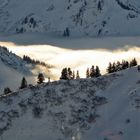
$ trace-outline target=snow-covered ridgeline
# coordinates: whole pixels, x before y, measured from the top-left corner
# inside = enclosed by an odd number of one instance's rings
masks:
[[[42,32],[53,33],[59,35],[65,35],[78,36],[85,35],[94,36],[119,35],[139,35],[140,29],[139,31],[140,17],[140,4],[139,0],[99,0],[61,0],[61,2],[56,0],[40,0],[42,1],[34,0],[29,0],[31,1],[26,0],[22,1],[23,0],[0,0],[1,4],[0,11],[1,11],[0,16],[1,17],[0,26],[1,27],[0,31],[8,33],[10,32],[14,33],[35,32]]]

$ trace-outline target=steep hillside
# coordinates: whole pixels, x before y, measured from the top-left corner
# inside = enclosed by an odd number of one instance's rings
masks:
[[[4,32],[8,33],[10,32],[14,33],[35,32],[42,32],[53,33],[59,35],[70,35],[72,36],[91,35],[97,36],[102,35],[140,35],[140,30],[139,26],[140,22],[140,0],[60,0],[62,1],[54,0],[24,0],[0,0],[1,5],[0,8],[0,32]]]
[[[15,54],[9,51],[6,47],[1,47],[0,45],[0,59],[5,65],[14,69],[20,72],[28,74],[31,74],[30,70],[26,67],[26,62],[21,58]]]
[[[140,121],[139,123],[140,109],[140,73],[136,71],[138,70],[136,69],[131,69],[123,72],[121,77],[116,80],[110,88],[109,88],[104,92],[102,92],[102,95],[107,98],[108,102],[108,103],[103,106],[98,111],[101,117],[98,120],[92,128],[87,134],[85,137],[93,137],[96,139],[102,140],[104,137],[104,140],[139,140],[140,135],[138,131],[139,131]]]
[[[0,96],[0,131],[1,139],[6,140],[45,140],[43,139],[50,140],[94,140],[92,139],[99,140],[139,140],[139,128],[140,90],[139,85],[140,75],[135,68],[131,68],[121,72],[108,75],[95,79],[83,79],[64,81],[63,80],[31,87],[13,93],[6,96]]]
[[[0,92],[2,92],[3,89],[8,86],[9,87],[13,89],[11,90],[18,88],[21,82],[22,77],[25,76],[30,84],[34,84],[36,81],[35,79],[39,72],[45,73],[46,78],[48,74],[50,74],[49,68],[51,68],[52,67],[42,62],[33,60],[28,57],[25,59],[23,59],[10,51],[5,47],[1,47],[0,45]],[[3,93],[0,93],[1,94]]]
[[[26,62],[24,62],[21,58],[14,54],[15,53],[9,52],[9,50],[8,49],[4,47],[0,47],[0,94],[2,94],[4,88],[8,86],[9,87],[13,90],[13,89],[17,89],[19,86],[21,82],[21,80],[23,76],[27,77],[27,79],[28,79],[30,83],[34,83],[34,78],[32,73],[28,67],[26,66]]]

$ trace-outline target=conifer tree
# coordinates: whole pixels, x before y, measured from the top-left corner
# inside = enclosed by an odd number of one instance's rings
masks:
[[[86,73],[86,78],[90,78],[90,72],[88,67]]]
[[[119,61],[117,61],[116,66],[116,71],[120,71],[122,68],[121,64],[122,65]]]
[[[72,79],[73,77],[73,75],[71,74],[73,74],[71,70],[71,68],[68,68],[67,72],[68,74],[68,79]]]
[[[102,9],[102,4],[100,0],[98,3],[98,10],[101,11]]]
[[[112,66],[112,72],[116,72],[117,71],[116,68],[116,63],[114,62]]]
[[[66,80],[69,79],[68,76],[68,72],[67,68],[63,68],[63,70],[62,70],[60,79]]]
[[[9,87],[5,87],[7,88],[4,88],[4,94],[8,94],[12,92],[10,88]]]
[[[20,89],[26,88],[27,86],[27,82],[25,78],[26,77],[23,77],[21,83]]]
[[[136,66],[137,64],[137,60],[135,58],[131,61],[133,62],[133,66]]]
[[[107,73],[112,73],[112,64],[110,62],[109,65],[107,69]]]
[[[90,70],[90,75],[91,79],[93,77],[95,77],[95,72],[94,65],[93,65]]]
[[[43,74],[41,73],[39,73],[37,79],[38,79],[37,83],[39,84],[43,83],[45,79]]]
[[[127,67],[127,61],[123,60],[122,63],[122,69],[126,69]]]
[[[137,62],[135,58],[130,62],[130,67],[136,66],[137,64]]]
[[[79,71],[80,70],[77,70],[76,77],[76,79],[79,79],[80,78]]]
[[[75,79],[75,71],[73,71],[72,75],[72,79]]]
[[[129,62],[127,60],[125,64],[127,69],[128,67],[129,69]]]
[[[70,31],[68,27],[67,26],[63,33],[64,38],[65,37],[69,37],[70,35]]]
[[[70,37],[68,36],[70,36],[70,32],[68,26],[66,29],[66,36]]]
[[[96,77],[102,76],[101,75],[100,70],[98,66],[96,66],[95,73]]]

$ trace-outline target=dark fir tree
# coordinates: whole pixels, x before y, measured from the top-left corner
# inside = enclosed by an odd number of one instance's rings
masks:
[[[86,78],[90,78],[90,72],[88,67],[86,73]]]
[[[112,66],[112,72],[116,72],[117,71],[116,68],[116,63],[114,62]]]
[[[72,79],[75,79],[75,71],[73,71],[72,75]]]
[[[68,37],[70,36],[70,31],[68,27],[64,30],[63,36]]]
[[[67,69],[68,73],[68,79],[73,79],[73,74],[71,70],[71,68],[69,68]]]
[[[70,32],[68,26],[66,29],[66,36],[70,37],[68,36],[70,36]]]
[[[125,64],[126,68],[129,68],[129,62],[127,60]]]
[[[101,76],[100,70],[98,66],[96,66],[95,73],[96,78],[97,77]]]
[[[112,64],[110,62],[109,65],[107,69],[107,73],[112,73]]]
[[[4,88],[4,94],[8,94],[12,92],[10,88],[9,87],[5,87],[7,88]]]
[[[95,70],[93,65],[90,70],[90,75],[91,79],[93,77],[95,77]]]
[[[63,68],[63,70],[62,70],[60,79],[66,80],[70,79],[68,77],[68,72],[67,68]]]
[[[99,11],[103,10],[102,9],[102,1],[99,1],[98,3],[98,7],[97,5]]]
[[[132,61],[134,66],[137,66],[137,60],[134,58]]]
[[[27,86],[27,82],[25,78],[26,77],[23,77],[21,83],[20,89],[26,88]]]
[[[77,70],[76,77],[76,79],[79,79],[80,78],[79,71],[80,70]]]
[[[122,65],[119,61],[117,61],[116,66],[116,71],[120,71],[122,68],[121,64]]]
[[[124,70],[126,66],[125,65],[125,60],[122,60],[121,66],[122,70]]]
[[[130,67],[133,67],[137,65],[137,60],[134,58],[135,59],[131,60],[130,65]]]
[[[43,83],[45,79],[43,74],[41,73],[39,73],[37,79],[38,80],[37,83],[39,84]]]
[[[122,59],[122,63],[121,66],[122,64],[122,69],[126,69],[127,67],[127,61],[123,60]]]

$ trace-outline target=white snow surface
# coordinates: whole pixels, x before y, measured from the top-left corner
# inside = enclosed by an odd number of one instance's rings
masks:
[[[21,90],[0,98],[0,129],[1,139],[6,140],[64,140],[139,140],[140,135],[139,133],[140,123],[139,119],[140,115],[140,73],[138,72],[136,67],[129,69],[112,74],[103,76],[98,78],[70,80],[68,81],[62,80],[50,83],[35,86]]]
[[[92,36],[97,36],[120,35],[140,35],[140,30],[139,26],[140,22],[140,1],[138,0],[80,0],[60,0],[62,1],[54,0],[17,0],[0,0],[1,5],[0,6],[0,31],[8,33],[10,32],[14,33],[19,32],[43,32],[52,33],[60,35],[63,35],[65,29],[68,27],[70,32],[70,36],[81,36],[85,35]]]
[[[0,46],[0,93],[1,95],[3,91],[4,89],[4,88],[8,87],[12,90],[18,89],[20,85],[21,81],[23,77],[23,76],[27,78],[28,82],[33,84],[35,82],[34,77],[32,73],[30,68],[28,67],[26,62],[24,61],[18,56],[11,52],[6,48]]]

